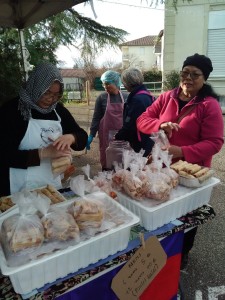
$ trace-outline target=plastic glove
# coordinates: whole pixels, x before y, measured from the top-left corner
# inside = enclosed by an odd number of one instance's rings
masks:
[[[92,142],[94,137],[91,135],[89,135],[88,138],[86,146],[87,151],[88,150],[90,150],[90,145]]]

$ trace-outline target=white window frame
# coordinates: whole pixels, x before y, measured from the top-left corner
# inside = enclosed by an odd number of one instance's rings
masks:
[[[208,34],[208,41],[207,54],[210,58],[212,61],[213,67],[213,71],[210,76],[215,77],[225,77],[225,10],[214,10],[209,12]]]

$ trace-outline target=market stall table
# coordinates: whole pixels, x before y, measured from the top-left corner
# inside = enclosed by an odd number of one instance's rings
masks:
[[[22,299],[39,300],[37,299],[82,300],[90,299],[95,300],[114,300],[118,299],[111,287],[111,282],[113,278],[124,265],[132,256],[140,246],[139,232],[143,232],[145,239],[151,236],[157,236],[162,246],[168,257],[166,265],[163,268],[140,297],[141,300],[153,299],[156,300],[163,300],[176,299],[178,287],[180,270],[181,251],[184,231],[207,222],[215,217],[215,213],[213,209],[210,205],[203,205],[203,206],[184,216],[154,231],[148,231],[139,225],[132,228],[130,237],[130,241],[127,248],[98,262],[65,277],[60,279],[53,283],[45,285],[43,288],[33,291],[33,293],[28,295],[17,295],[14,291],[9,278],[4,276],[0,277],[0,299],[8,299],[15,300]]]

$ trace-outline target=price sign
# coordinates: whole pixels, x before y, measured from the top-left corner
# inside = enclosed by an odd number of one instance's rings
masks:
[[[166,264],[167,256],[161,245],[156,237],[150,237],[136,252],[120,271],[117,274],[113,279],[111,287],[116,294],[120,300],[135,300],[139,298],[139,297],[163,267]]]

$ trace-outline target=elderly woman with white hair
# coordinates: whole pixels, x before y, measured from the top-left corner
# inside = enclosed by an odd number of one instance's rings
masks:
[[[106,149],[109,145],[109,141],[113,139],[116,132],[121,128],[123,120],[123,107],[128,95],[126,92],[120,92],[121,81],[119,73],[111,70],[109,70],[102,74],[101,80],[106,91],[102,93],[97,97],[93,116],[90,129],[90,133],[86,147],[87,150],[90,150],[90,145],[97,132],[99,137],[100,157],[100,162],[103,170],[107,169],[106,160]]]
[[[123,125],[120,129],[115,136],[115,140],[123,140],[128,141],[135,152],[139,152],[142,148],[144,151],[144,156],[148,156],[150,153],[154,144],[148,135],[142,133],[138,133],[136,125],[136,121],[139,116],[154,102],[154,98],[151,94],[147,89],[143,83],[144,79],[142,72],[136,68],[128,68],[122,72],[121,77],[124,86],[130,93],[128,97],[124,107],[123,120]]]

